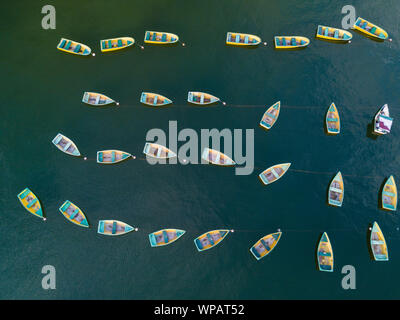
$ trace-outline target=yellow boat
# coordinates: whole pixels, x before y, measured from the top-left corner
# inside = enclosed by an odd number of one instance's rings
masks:
[[[163,229],[149,234],[149,240],[152,248],[153,247],[158,247],[168,245],[174,242],[180,238],[186,231],[185,230],[173,229]]]
[[[220,99],[210,94],[202,92],[190,92],[192,91],[188,92],[188,97],[187,101],[190,103],[196,104],[199,105],[208,105],[220,101]]]
[[[63,214],[66,219],[75,224],[82,227],[89,227],[88,221],[87,220],[84,214],[81,209],[68,200],[67,199],[59,209],[59,211]]]
[[[364,34],[377,39],[384,40],[388,38],[388,34],[385,30],[370,22],[360,17],[358,17],[354,25],[353,24],[353,29],[355,29],[359,31]]]
[[[389,260],[388,255],[388,251],[386,242],[383,234],[377,222],[374,222],[371,232],[370,239],[371,250],[372,250],[374,258],[377,261],[387,261]]]
[[[350,41],[352,38],[352,34],[349,32],[345,30],[340,29],[326,26],[319,25],[317,29],[316,36],[317,38],[335,41],[341,42]]]
[[[98,93],[94,92],[84,92],[83,99],[82,97],[82,102],[83,102],[90,105],[99,106],[103,106],[111,104],[116,102],[112,99],[103,94]]]
[[[278,118],[280,111],[280,100],[273,105],[267,109],[267,110],[264,114],[260,122],[260,126],[268,130],[269,129],[274,125]]]
[[[179,37],[176,35],[172,33],[164,32],[150,31],[146,31],[145,34],[144,42],[146,43],[155,44],[170,44],[175,43],[179,41]]]
[[[278,164],[271,167],[263,171],[259,176],[260,180],[266,185],[267,185],[276,181],[282,177],[287,171],[292,163],[284,163],[282,164]]]
[[[57,49],[68,53],[85,56],[90,54],[91,53],[91,49],[86,45],[75,41],[63,38],[61,38],[61,39],[58,45],[57,44]]]
[[[300,36],[275,36],[274,38],[275,48],[278,49],[290,49],[306,47],[310,42],[308,38]]]
[[[117,150],[105,150],[101,151],[97,151],[97,163],[106,164],[114,164],[120,162],[129,158],[132,156],[131,154],[123,151]]]
[[[155,143],[146,143],[144,148],[143,153],[150,157],[160,159],[166,159],[174,157],[176,157],[176,153],[172,151],[166,147]]]
[[[326,232],[324,232],[320,240],[317,251],[317,258],[319,269],[320,271],[333,272],[334,260],[332,247],[330,241]]]
[[[172,103],[172,101],[164,96],[158,94],[147,92],[142,92],[140,100],[140,102],[146,105],[153,106],[162,106],[167,105]]]
[[[277,232],[265,236],[256,242],[250,249],[250,251],[257,260],[261,259],[270,253],[275,247],[280,239],[282,232]]]
[[[335,135],[340,133],[340,119],[338,111],[334,103],[332,103],[329,108],[326,115],[326,126],[328,134],[330,134]]]
[[[240,33],[228,32],[227,35],[226,40],[226,44],[230,45],[243,46],[253,46],[257,45],[261,43],[261,38],[255,35]]]
[[[387,210],[396,211],[397,207],[397,200],[398,198],[397,193],[397,189],[395,181],[392,175],[387,179],[387,180],[382,191],[382,208]]]
[[[337,206],[341,207],[343,202],[344,194],[344,185],[342,176],[340,170],[333,179],[329,187],[328,198],[328,203],[333,206]]]
[[[215,230],[207,232],[201,235],[194,240],[195,245],[198,251],[202,251],[210,249],[214,247],[220,243],[227,235],[230,231],[231,230],[220,229],[222,230]]]
[[[116,38],[108,39],[104,40],[100,40],[100,45],[102,53],[103,52],[107,52],[119,50],[129,47],[133,45],[135,41],[133,38],[129,37],[120,37]]]
[[[29,188],[25,188],[23,191],[18,194],[18,198],[20,202],[27,211],[34,215],[43,219],[44,218],[43,213],[40,202],[36,196]]]
[[[211,163],[215,165],[228,166],[232,166],[236,164],[230,157],[219,151],[213,149],[205,148],[203,151],[202,155],[202,159]]]

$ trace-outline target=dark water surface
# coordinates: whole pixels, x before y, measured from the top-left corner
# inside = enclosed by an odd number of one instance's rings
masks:
[[[57,30],[43,30],[41,8],[47,1],[20,1],[4,5],[1,21],[2,57],[0,137],[1,194],[0,247],[0,299],[296,299],[400,298],[400,241],[398,212],[390,213],[378,209],[379,189],[391,173],[399,184],[400,90],[399,1],[352,1],[359,15],[383,27],[394,41],[379,43],[353,32],[353,43],[344,45],[315,40],[314,35],[318,24],[341,27],[343,1],[225,1],[51,1],[57,11]],[[234,169],[200,165],[150,165],[144,160],[130,160],[115,166],[100,166],[95,161],[96,150],[119,149],[141,156],[147,131],[153,128],[168,129],[168,120],[176,120],[179,128],[255,129],[255,169],[252,175],[236,177]],[[178,34],[186,46],[163,47],[146,45],[144,52],[136,46],[124,51],[102,55],[99,48],[100,39],[129,35],[142,45],[145,30],[169,31]],[[388,243],[390,261],[377,263],[370,259],[367,243],[368,226],[374,221],[379,223]],[[392,134],[372,140],[366,130],[379,106],[389,104],[394,123]],[[327,231],[334,249],[335,269],[333,273],[317,272],[315,250],[322,231]],[[192,240],[200,234],[216,228],[236,229],[219,246],[206,252],[198,253]],[[280,227],[284,234],[275,250],[260,262],[249,253],[250,246],[262,236],[274,231]],[[139,228],[138,232],[115,238],[102,236],[96,233],[98,219],[118,219]],[[148,233],[167,227],[183,229],[188,232],[175,244],[162,248],[149,248]],[[260,35],[269,45],[251,49],[225,46],[226,31],[236,31]],[[15,196],[26,187],[31,188],[40,199],[47,218],[46,223],[27,213]],[[295,35],[310,37],[311,43],[305,50],[290,52],[273,50],[273,35]],[[327,185],[338,170],[344,175],[345,195],[342,209],[326,206]],[[57,209],[67,199],[78,205],[88,216],[90,229],[81,228],[69,223]],[[61,36],[85,43],[96,53],[95,57],[78,57],[55,50]],[[206,108],[188,106],[186,100],[188,90],[209,91],[228,103]],[[281,162],[292,162],[291,168],[280,181],[264,187],[256,176],[265,168]],[[50,142],[59,131],[70,137],[89,160],[77,159],[58,151]],[[324,132],[324,116],[332,100],[336,103],[342,119],[342,133],[329,138]],[[84,91],[102,92],[119,101],[121,107],[95,108],[80,103]],[[138,103],[142,91],[158,92],[172,99],[174,104],[164,109],[147,108]],[[268,133],[257,126],[266,107],[279,100],[283,103],[279,120]],[[57,290],[43,291],[41,269],[45,264],[56,267]],[[356,290],[343,290],[341,269],[345,264],[356,267]]]

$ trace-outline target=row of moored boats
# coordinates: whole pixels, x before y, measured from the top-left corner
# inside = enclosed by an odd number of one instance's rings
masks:
[[[221,243],[232,230],[224,229],[210,230],[193,240],[198,251],[204,251],[212,248]],[[317,253],[317,260],[320,271],[333,271],[333,252],[331,243],[326,232],[324,232],[319,242]],[[388,260],[388,252],[386,242],[382,232],[377,223],[375,221],[371,230],[370,240],[371,250],[376,261],[383,261]],[[279,231],[265,236],[258,240],[249,250],[255,258],[259,260],[266,256],[273,250],[280,240],[282,233]],[[171,244],[184,235],[186,231],[172,228],[168,228],[153,232],[148,235],[151,247],[158,247]],[[99,220],[97,230],[99,234],[111,236],[116,236],[123,235],[132,231],[139,231],[135,228],[126,223],[116,220]],[[59,210],[67,220],[81,227],[89,228],[89,223],[84,213],[79,207],[67,199],[60,207]],[[18,196],[20,202],[27,211],[38,217],[44,219],[43,212],[40,202],[36,196],[29,188],[25,188]]]
[[[337,28],[327,26],[319,25],[316,32],[316,38],[337,42],[350,42],[353,36],[349,31]],[[373,39],[384,40],[388,39],[388,33],[380,27],[360,17],[356,21],[352,28]],[[307,37],[301,36],[274,36],[274,45],[276,49],[288,49],[303,48],[309,45],[310,41]],[[262,41],[259,36],[250,34],[233,32],[228,32],[226,38],[226,44],[237,46],[258,46]],[[115,38],[100,40],[100,48],[102,52],[109,52],[124,49],[132,46],[135,42],[134,38],[130,37],[119,37]],[[179,37],[175,34],[167,32],[151,31],[145,31],[144,43],[151,44],[173,44],[179,42]],[[57,46],[58,49],[65,52],[78,55],[89,55],[92,51],[90,47],[82,43],[64,38],[62,38]]]

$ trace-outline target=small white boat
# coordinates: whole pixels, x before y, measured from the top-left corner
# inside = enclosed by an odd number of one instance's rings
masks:
[[[230,157],[219,151],[213,149],[205,148],[203,151],[202,155],[202,159],[211,163],[215,165],[228,166],[232,166],[236,164]]]
[[[392,124],[393,122],[393,118],[391,118],[389,112],[389,108],[387,104],[384,104],[379,110],[376,114],[374,118],[374,133],[382,135],[390,133]]]
[[[150,157],[160,159],[166,159],[174,157],[176,157],[176,153],[172,151],[166,147],[155,143],[146,143],[144,148],[143,153]]]
[[[56,137],[52,140],[52,142],[57,148],[63,152],[73,156],[79,156],[81,155],[78,149],[72,140],[68,138],[60,133],[58,133]]]

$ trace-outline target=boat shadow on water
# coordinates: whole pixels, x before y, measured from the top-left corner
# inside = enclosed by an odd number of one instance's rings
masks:
[[[352,29],[352,32],[354,32],[362,36],[369,38],[369,39],[379,43],[385,42],[383,41],[385,40],[381,39],[371,36],[356,29]]]
[[[373,261],[375,261],[371,246],[370,240],[372,227],[373,227],[372,223],[369,223],[368,226],[366,234],[366,239],[368,251],[370,258]]]
[[[383,181],[380,186],[378,193],[378,203],[377,205],[378,209],[384,210],[384,211],[388,212],[387,210],[383,209],[382,200],[382,196],[381,196],[385,185],[387,180],[390,177],[385,177]]]
[[[323,232],[320,232],[316,242],[315,249],[315,255],[314,253],[315,261],[315,267],[316,271],[320,272],[318,257],[319,259],[318,254],[318,250],[320,239],[322,238]]]
[[[322,41],[334,44],[341,44],[343,45],[348,44],[349,40],[333,40],[322,38],[320,38],[315,35],[314,38],[315,40]]]
[[[367,125],[366,136],[369,138],[373,140],[377,140],[377,138],[380,137],[376,134],[374,134],[374,128],[373,123],[370,123]]]
[[[262,46],[262,44],[261,43],[257,45],[252,45],[244,46],[246,45],[241,46],[230,44],[225,43],[225,46],[228,47],[234,48],[238,48],[240,47],[241,49],[250,50],[254,50]]]

